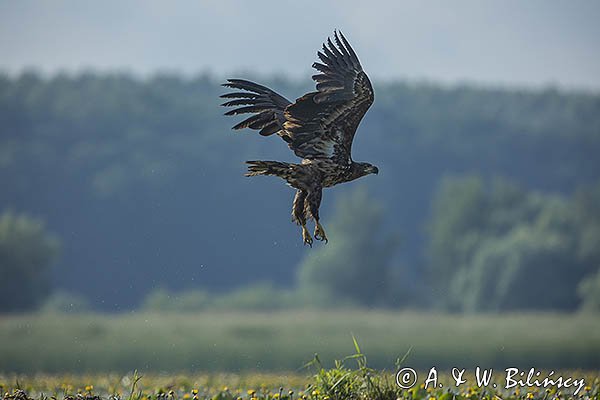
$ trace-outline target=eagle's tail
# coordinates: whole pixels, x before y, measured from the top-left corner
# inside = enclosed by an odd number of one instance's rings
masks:
[[[287,163],[283,162],[273,161],[258,161],[249,161],[245,162],[249,165],[248,171],[245,175],[249,177],[252,176],[265,175],[269,175],[278,176],[286,180],[290,178],[292,174],[292,164]]]

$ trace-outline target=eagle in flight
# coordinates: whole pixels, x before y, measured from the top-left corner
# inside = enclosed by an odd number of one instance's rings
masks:
[[[369,79],[363,70],[356,54],[341,32],[334,31],[333,42],[330,37],[317,54],[320,61],[311,65],[319,72],[311,77],[316,83],[316,91],[305,94],[293,103],[267,87],[243,79],[229,79],[223,86],[241,91],[224,94],[222,98],[228,99],[222,106],[236,107],[224,115],[254,114],[233,127],[234,131],[245,128],[257,130],[262,137],[277,134],[302,161],[298,164],[275,161],[246,161],[249,166],[246,176],[270,175],[280,177],[296,190],[292,210],[292,220],[302,227],[303,244],[312,246],[313,240],[306,226],[307,220],[311,218],[315,221],[314,239],[327,242],[327,237],[319,219],[319,209],[324,188],[351,181],[366,175],[378,173],[378,168],[368,163],[352,161],[351,150],[353,139],[360,122],[374,100],[374,93]]]

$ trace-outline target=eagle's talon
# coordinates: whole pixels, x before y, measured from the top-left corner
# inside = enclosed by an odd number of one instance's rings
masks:
[[[323,228],[319,222],[318,221],[315,227],[314,235],[315,239],[328,243],[328,239]]]
[[[302,229],[302,233],[304,245],[309,245],[312,249],[313,239],[305,226],[303,226]]]

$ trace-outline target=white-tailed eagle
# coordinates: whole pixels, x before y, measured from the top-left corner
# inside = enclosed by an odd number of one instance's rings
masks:
[[[224,94],[222,98],[229,99],[222,106],[236,107],[224,115],[233,115],[249,113],[254,114],[232,128],[236,130],[247,128],[258,130],[263,137],[278,134],[295,154],[302,159],[301,164],[295,164],[275,161],[246,161],[250,168],[246,176],[271,175],[280,177],[297,190],[293,202],[292,219],[302,227],[303,243],[312,246],[313,240],[305,225],[311,217],[315,222],[314,238],[318,240],[328,240],[318,218],[323,189],[341,183],[348,182],[369,174],[378,174],[378,168],[368,163],[353,161],[351,155],[352,142],[360,122],[374,100],[374,93],[370,82],[351,46],[341,32],[334,32],[334,44],[330,37],[317,54],[320,61],[312,65],[319,72],[311,78],[317,82],[316,91],[305,94],[293,103],[267,87],[243,79],[229,79],[223,86],[243,91]]]

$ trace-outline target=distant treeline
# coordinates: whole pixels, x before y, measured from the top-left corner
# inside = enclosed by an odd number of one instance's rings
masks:
[[[289,222],[293,192],[276,179],[244,179],[245,159],[295,160],[283,142],[276,137],[263,138],[254,132],[230,132],[233,121],[222,116],[219,82],[205,75],[192,79],[164,75],[142,80],[125,75],[96,74],[60,75],[46,79],[33,72],[14,77],[0,75],[0,208],[41,218],[60,241],[60,257],[52,270],[51,285],[85,297],[96,309],[115,310],[132,308],[157,287],[179,290],[202,288],[211,292],[228,290],[254,282],[272,281],[277,287],[292,287],[300,266],[316,262],[299,240],[298,228]],[[425,84],[375,82],[376,100],[359,129],[353,151],[355,160],[377,164],[381,174],[325,192],[322,216],[325,227],[333,215],[334,199],[348,193],[348,189],[360,185],[381,205],[380,230],[400,236],[391,263],[402,268],[402,281],[413,288],[429,287],[430,298],[444,298],[444,308],[466,310],[520,308],[503,293],[493,292],[493,305],[481,308],[477,300],[488,295],[486,290],[462,298],[458,293],[471,287],[477,265],[493,265],[499,270],[511,260],[502,260],[510,246],[543,230],[544,241],[520,246],[525,258],[535,249],[560,248],[562,241],[555,235],[559,221],[544,222],[543,218],[553,206],[569,216],[567,232],[582,232],[576,221],[577,199],[594,197],[591,190],[575,193],[578,188],[599,181],[600,172],[600,95],[548,90],[489,89],[465,86],[447,87]],[[437,202],[432,210],[433,193],[450,195],[460,184],[467,193],[453,212],[466,218],[479,218],[470,227],[449,217],[443,222],[444,206]],[[559,259],[544,253],[539,262],[578,263],[577,279],[590,278],[596,258]],[[283,80],[264,82],[292,100],[311,88]],[[499,175],[520,189],[504,188],[497,203],[484,187]],[[440,186],[443,176],[473,174],[482,182],[456,180],[455,186]],[[570,282],[570,296],[555,299],[567,309],[576,308],[579,300],[571,289],[579,284]],[[524,217],[529,225],[516,232],[502,223]],[[535,199],[545,193],[572,199],[554,203]],[[520,280],[492,269],[493,282]],[[384,303],[402,306],[404,297],[392,294]],[[594,224],[580,243],[595,243]],[[527,279],[543,278],[545,270],[531,271]],[[307,272],[297,278],[306,282],[316,279]],[[514,203],[521,214],[507,216]],[[461,244],[447,245],[454,233]],[[17,224],[13,218],[5,223],[14,231]],[[585,220],[593,220],[594,211],[588,208]],[[585,257],[571,247],[568,254]],[[335,246],[336,236],[331,234],[329,246]],[[501,204],[499,215],[490,204]],[[432,231],[438,220],[438,236]],[[457,275],[444,276],[448,269]],[[532,308],[548,307],[544,302]]]

